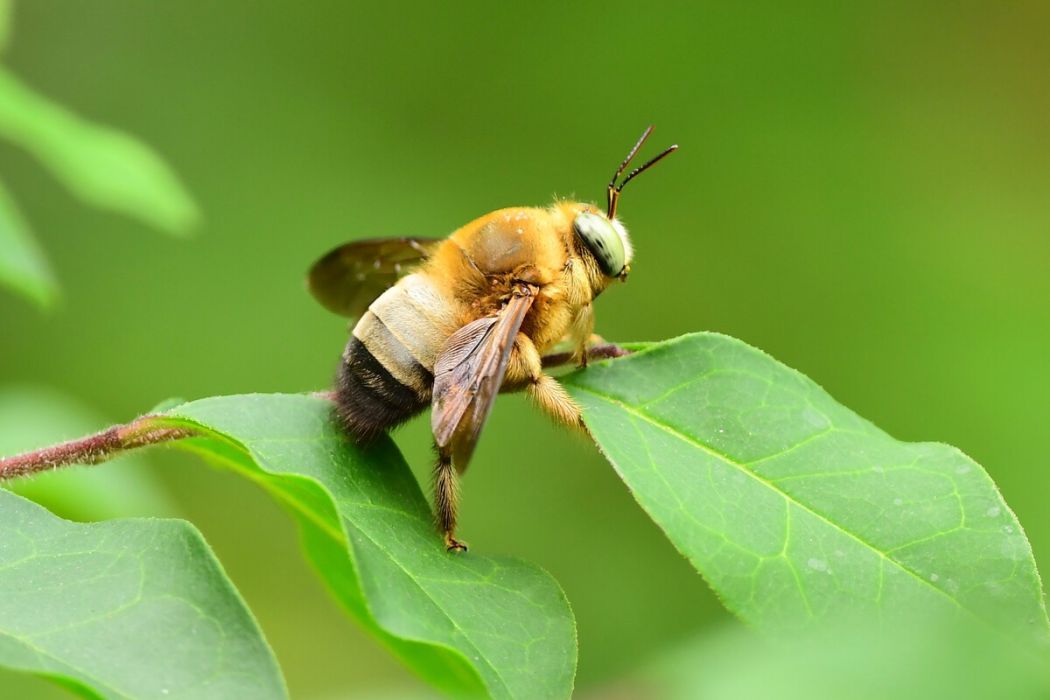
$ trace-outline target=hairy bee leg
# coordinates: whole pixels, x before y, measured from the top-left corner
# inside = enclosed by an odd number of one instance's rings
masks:
[[[580,368],[586,368],[591,358],[604,359],[611,357],[618,357],[628,353],[614,344],[607,342],[601,335],[591,332],[585,341],[578,346],[572,358]],[[593,330],[593,321],[590,328]]]
[[[571,327],[568,334],[574,345],[573,355],[572,359],[578,367],[586,367],[588,363],[588,346],[594,336],[593,332],[595,324],[593,306],[589,303],[580,310]]]
[[[439,450],[434,469],[434,483],[435,517],[438,528],[442,531],[447,551],[467,551],[467,546],[454,537],[457,519],[458,499],[458,476],[451,460],[451,455]]]
[[[586,432],[581,409],[558,381],[549,375],[541,374],[526,387],[526,393],[534,402],[557,422],[572,428],[582,430]]]
[[[516,388],[524,387],[528,397],[557,422],[566,426],[586,431],[583,421],[581,409],[557,380],[543,372],[542,360],[534,344],[527,336],[519,333],[515,341],[515,347],[509,360],[505,379],[505,385]]]

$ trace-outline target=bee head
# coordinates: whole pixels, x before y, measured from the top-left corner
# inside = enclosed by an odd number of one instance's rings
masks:
[[[626,278],[633,255],[633,251],[626,228],[616,218],[617,205],[623,189],[627,183],[677,149],[677,145],[672,145],[647,162],[631,171],[618,186],[616,183],[642,145],[652,132],[653,127],[649,125],[616,171],[607,188],[608,206],[605,216],[592,211],[582,211],[576,217],[573,223],[574,232],[584,243],[594,256],[603,273],[608,277]]]

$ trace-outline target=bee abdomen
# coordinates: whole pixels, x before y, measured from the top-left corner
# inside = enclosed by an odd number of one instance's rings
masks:
[[[404,278],[374,301],[353,329],[353,336],[345,350],[337,381],[337,398],[340,416],[347,430],[360,441],[368,441],[419,413],[429,404],[432,392],[434,359],[448,337],[447,305],[432,282],[421,275],[413,274]]]
[[[363,443],[368,442],[422,411],[429,404],[430,390],[428,385],[425,392],[402,383],[378,360],[364,343],[356,337],[352,337],[347,345],[337,377],[336,394],[338,414],[344,426],[356,440]]]

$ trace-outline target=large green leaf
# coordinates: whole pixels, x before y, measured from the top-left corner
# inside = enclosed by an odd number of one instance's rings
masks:
[[[171,234],[188,234],[198,216],[196,206],[175,175],[160,157],[144,143],[122,132],[85,121],[63,107],[36,93],[9,72],[0,67],[0,134],[22,146],[37,157],[71,190],[88,203],[128,214]]]
[[[57,296],[58,290],[54,277],[46,260],[14,202],[5,189],[0,184],[0,283],[22,294],[42,306],[50,306]]]
[[[273,656],[253,618],[198,532],[188,523],[171,520],[124,520],[87,524],[66,522],[19,496],[0,490],[0,665],[50,678],[86,697],[132,699],[285,698],[287,692]]]
[[[737,340],[716,334],[696,334],[646,347],[630,357],[594,366],[565,378],[571,393],[580,401],[593,434],[638,501],[735,613],[762,629],[786,630],[845,615],[905,615],[918,610],[965,612],[1010,629],[1025,627],[1044,638],[1049,626],[1031,548],[1016,519],[983,469],[960,451],[944,444],[899,442],[839,404],[811,380]]]
[[[433,526],[429,508],[411,472],[390,440],[384,439],[366,452],[353,445],[333,422],[331,402],[303,395],[250,395],[206,399],[176,407],[156,422],[163,425],[191,426],[209,436],[178,443],[251,477],[286,503],[301,527],[305,550],[339,601],[365,627],[422,677],[449,694],[547,698],[568,697],[571,693],[576,661],[575,622],[562,590],[548,574],[534,566],[512,559],[483,556],[472,551],[461,555],[447,553]]]

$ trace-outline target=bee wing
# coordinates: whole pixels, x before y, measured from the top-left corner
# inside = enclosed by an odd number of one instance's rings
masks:
[[[441,239],[401,237],[356,241],[337,247],[320,258],[309,270],[307,284],[312,295],[327,309],[337,314],[354,318],[360,317],[377,297],[428,258]]]
[[[502,383],[518,331],[535,298],[535,289],[525,286],[516,292],[497,315],[479,319],[465,326],[452,335],[435,363],[433,393],[432,429],[436,444],[442,450],[450,449],[459,472],[465,470],[478,440],[481,429],[491,410]]]

